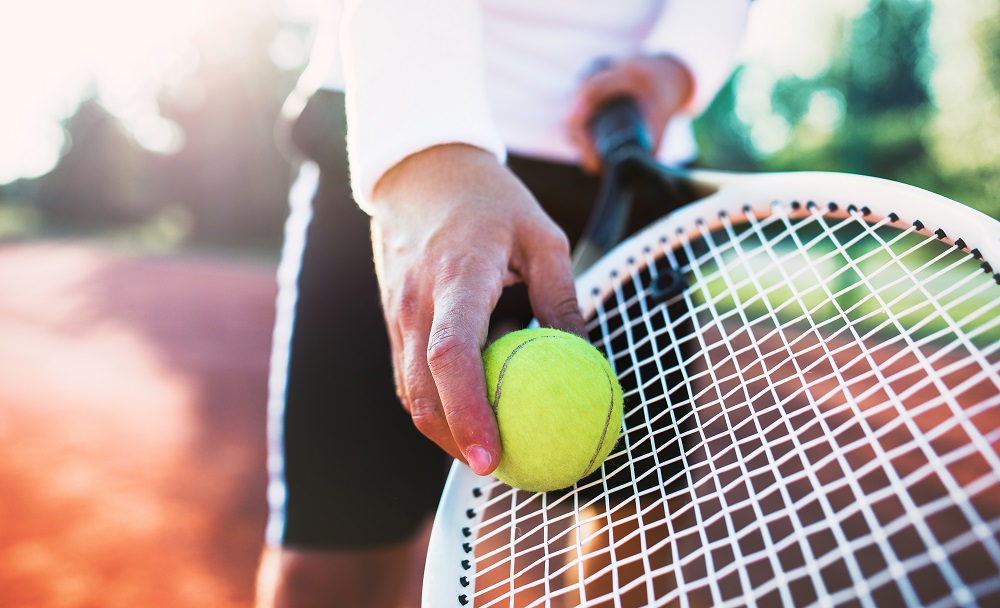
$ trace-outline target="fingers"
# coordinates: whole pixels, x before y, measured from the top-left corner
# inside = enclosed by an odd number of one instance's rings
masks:
[[[597,172],[600,167],[600,160],[595,149],[589,128],[589,123],[598,109],[605,103],[617,97],[628,96],[636,100],[642,110],[647,122],[650,122],[650,107],[654,102],[653,87],[650,81],[651,75],[644,65],[635,60],[628,59],[607,66],[590,74],[577,90],[568,125],[570,136],[582,154],[582,165],[588,172]],[[660,133],[655,130],[656,125],[650,125],[654,141],[654,145],[658,145]]]
[[[567,132],[571,141],[580,154],[580,165],[583,170],[595,175],[600,169],[600,160],[595,148],[589,129],[589,122],[595,109],[585,97],[578,96],[574,101],[566,122]]]
[[[373,221],[370,225],[375,269],[380,285],[380,300],[384,312],[392,309],[393,295],[386,272],[383,255],[382,231],[379,224]],[[386,328],[389,340],[396,394],[402,403],[407,404],[402,373],[403,367],[403,358],[404,340],[398,324],[387,320]]]
[[[482,355],[490,318],[504,285],[517,278],[528,283],[532,305],[541,323],[582,334],[583,324],[576,302],[567,237],[544,212],[524,186],[492,156],[468,146],[437,146],[407,158],[380,180],[372,226],[375,260],[390,339],[398,393],[419,431],[481,475],[492,472],[500,461],[501,447],[495,416],[488,400]]]
[[[693,93],[693,83],[689,72],[673,58],[663,55],[630,57],[617,61],[604,61],[586,76],[576,92],[566,123],[569,135],[581,155],[581,164],[586,171],[595,172],[600,169],[600,161],[589,132],[588,124],[600,106],[616,97],[629,96],[638,103],[649,126],[654,142],[654,147],[658,147],[664,131],[671,117],[681,109]]]
[[[403,373],[411,416],[418,429],[455,457],[465,462],[479,475],[489,474],[496,468],[501,456],[501,445],[495,415],[489,403],[482,361],[482,351],[492,312],[504,283],[499,264],[466,255],[452,265],[452,270],[439,271],[433,295],[433,320],[428,330],[414,317],[400,317],[410,329],[404,333]],[[541,323],[583,335],[583,320],[577,302],[567,240],[559,229],[551,225],[530,239],[534,250],[524,254],[529,261],[516,272],[527,282],[533,310]]]
[[[426,353],[427,361],[451,435],[458,449],[475,473],[482,475],[492,472],[499,462],[501,451],[500,439],[494,412],[489,404],[481,354],[492,310],[499,296],[499,279],[484,280],[484,275],[466,267],[467,280],[455,280],[442,283],[442,290],[437,294],[435,312]]]
[[[485,475],[493,471],[499,461],[501,449],[495,416],[487,399],[481,352],[491,313],[502,285],[496,271],[491,273],[487,265],[472,263],[466,259],[451,265],[456,271],[441,270],[436,277],[431,291],[397,305],[399,323],[402,327],[402,355],[398,361],[402,368],[402,383],[405,395],[404,402],[418,430],[454,457],[467,463],[476,474]]]
[[[393,306],[400,343],[393,346],[403,353],[393,359],[400,369],[403,400],[417,428],[455,458],[466,462],[479,476],[491,473],[499,463],[502,449],[494,412],[489,404],[482,360],[482,352],[491,314],[504,284],[502,264],[473,255],[463,255],[454,262],[439,266],[432,291],[406,290]],[[544,228],[529,231],[532,250],[514,257],[530,260],[515,271],[529,284],[529,294],[535,314],[542,324],[584,335],[583,320],[577,302],[566,236],[544,217],[537,221]]]
[[[607,61],[587,76],[576,92],[567,123],[567,127],[572,140],[581,154],[581,164],[586,171],[594,173],[600,169],[600,160],[594,146],[589,127],[589,123],[601,105],[616,97],[630,96],[641,104],[645,101],[647,85],[643,81],[642,73],[628,61],[614,63]]]
[[[528,287],[529,298],[533,312],[541,325],[564,330],[581,336],[585,335],[584,321],[579,307],[569,251],[569,243],[561,232],[550,237],[555,241],[553,245],[542,247],[540,252],[530,258],[523,273]]]
[[[410,415],[416,428],[454,458],[465,461],[463,454],[453,439],[438,398],[433,378],[427,367],[427,348],[433,310],[433,289],[422,280],[420,272],[411,272],[408,265],[399,263],[399,259],[390,253],[394,249],[386,244],[386,226],[383,222],[372,221],[372,240],[375,265],[381,289],[381,297],[391,349],[392,364],[397,395],[401,403]]]
[[[393,308],[396,312],[393,324],[401,341],[393,346],[393,355],[398,391],[403,404],[410,414],[416,428],[454,458],[467,462],[462,452],[454,440],[439,399],[434,379],[428,368],[428,344],[433,306],[429,296],[418,291],[401,297],[401,303]]]

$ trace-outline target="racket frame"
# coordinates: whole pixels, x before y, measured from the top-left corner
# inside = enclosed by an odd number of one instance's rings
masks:
[[[799,218],[820,211],[832,218],[861,214],[870,224],[885,222],[900,229],[919,232],[966,251],[981,261],[982,269],[1000,285],[1000,222],[985,214],[947,198],[913,186],[869,176],[832,172],[742,173],[669,168],[655,163],[642,130],[620,120],[612,132],[626,135],[603,138],[601,142],[613,141],[615,148],[599,150],[606,161],[602,190],[595,212],[574,255],[578,301],[586,319],[594,312],[593,304],[615,289],[616,277],[627,276],[644,267],[652,249],[675,249],[683,239],[717,229],[725,220],[737,224],[749,216],[759,220],[777,213]],[[434,521],[426,561],[423,594],[423,606],[457,606],[471,604],[475,591],[474,534],[493,488],[503,484],[493,477],[478,477],[466,466],[456,460],[449,474]],[[622,241],[605,255],[603,250],[619,238],[627,212],[629,180],[640,171],[660,178],[669,191],[694,200]],[[626,210],[615,205],[624,200]]]

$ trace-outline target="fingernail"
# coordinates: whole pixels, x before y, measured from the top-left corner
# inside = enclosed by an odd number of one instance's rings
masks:
[[[489,470],[492,462],[492,458],[486,449],[478,445],[473,445],[468,451],[467,456],[470,467],[476,475],[486,475]]]

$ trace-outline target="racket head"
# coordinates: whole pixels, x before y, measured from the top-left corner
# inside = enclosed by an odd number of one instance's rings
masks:
[[[800,602],[804,598],[840,601],[960,604],[966,598],[1000,597],[1000,463],[1000,356],[998,352],[1000,305],[1000,223],[963,205],[917,188],[864,176],[808,172],[760,175],[720,181],[717,192],[666,217],[625,241],[577,278],[578,297],[594,342],[607,353],[629,394],[624,440],[596,476],[561,495],[533,495],[511,489],[491,478],[479,478],[459,462],[453,466],[433,528],[425,576],[424,606],[462,605],[476,597],[477,543],[510,535],[511,543],[488,549],[493,570],[508,568],[513,582],[526,561],[543,566],[544,578],[563,574],[571,549],[555,549],[555,542],[596,521],[581,518],[587,507],[597,508],[600,523],[631,501],[639,513],[675,508],[647,527],[653,546],[688,556],[613,593],[641,590],[663,605],[682,605],[699,597],[718,606],[750,599]],[[827,429],[810,443],[782,448],[807,463],[786,476],[779,461],[746,471],[733,456],[744,442],[755,442],[749,461],[761,460],[769,429],[797,429],[803,409],[777,407],[756,413],[742,386],[767,394],[769,378],[758,369],[795,367],[795,356],[774,365],[768,359],[781,302],[740,308],[732,317],[736,326],[705,329],[719,313],[709,303],[754,298],[751,292],[762,289],[780,300],[783,293],[734,246],[722,254],[709,252],[705,242],[724,238],[735,244],[799,235],[773,256],[793,255],[767,270],[790,282],[797,315],[831,308],[849,321],[835,328],[825,316],[784,338],[806,350],[827,353],[821,366],[806,358],[802,365],[827,378],[824,383],[795,385],[812,414],[805,429]],[[705,359],[700,368],[726,367],[727,377],[690,378],[693,392],[667,407],[691,417],[694,441],[666,440],[683,446],[684,466],[664,480],[661,465],[635,467],[637,446],[660,431],[642,430],[648,419],[648,387],[663,382],[664,372],[645,352],[648,335],[657,333],[676,341],[677,319],[650,324],[648,305],[663,313],[669,302],[646,302],[659,273],[679,267],[689,284],[680,299],[705,353],[721,349],[720,361]],[[877,429],[905,418],[923,464],[896,465],[892,449],[872,455],[872,471],[893,471],[894,479],[873,489],[851,484],[835,486],[840,498],[829,498],[807,527],[796,523],[801,501],[826,496],[821,477],[803,478],[802,470],[839,462],[842,478],[866,479],[871,473],[850,446],[888,441]],[[889,290],[866,284],[867,296],[825,280],[859,273],[851,247],[869,239],[892,244],[912,240],[932,259],[951,268],[947,273],[914,257],[915,269],[888,254],[892,267],[908,269],[882,278]],[[959,425],[938,421],[926,429],[908,418],[911,404],[884,398],[895,410],[865,406],[867,395],[884,393],[877,385],[880,366],[898,364],[911,355],[946,362],[941,370],[930,364],[921,369],[890,377],[891,383],[916,383],[936,394],[914,407],[961,418]],[[852,350],[871,336],[875,305],[888,307],[892,332],[887,342],[905,345],[878,353]],[[947,493],[930,493],[931,512],[921,502],[883,519],[876,506],[891,500],[904,503],[931,478],[944,479]],[[818,253],[822,264],[794,257],[794,248],[844,229],[842,248]],[[952,315],[963,315],[943,332],[963,334],[967,317],[978,323],[973,337],[958,337],[940,348],[942,330],[914,316]],[[726,506],[727,492],[699,489],[723,483],[752,489],[758,476],[770,476],[765,500],[743,495]],[[541,559],[517,542],[526,524],[533,532],[553,531]],[[740,420],[728,420],[724,412],[742,411],[745,420],[770,416],[767,429],[740,436]],[[891,539],[905,532],[915,536],[927,556],[901,554]],[[841,368],[830,350],[867,364],[863,383]],[[705,281],[695,268],[742,265],[742,274]],[[555,588],[552,581],[527,582],[548,596],[582,592]],[[944,514],[966,522],[944,533],[930,520]],[[971,404],[957,403],[946,396],[955,388],[976,393]],[[817,406],[833,395],[843,401],[833,415]],[[769,549],[742,547],[741,539],[763,536]],[[860,516],[867,532],[856,538],[843,536]],[[677,513],[705,518],[698,527],[676,523]],[[814,265],[804,276],[819,286],[796,285],[795,272]],[[853,408],[838,385],[862,391]],[[865,435],[840,445],[837,430]],[[671,400],[670,387],[660,387],[653,400]],[[796,550],[802,563],[786,564],[784,553]],[[734,404],[717,395],[720,386],[736,395]],[[805,484],[794,496],[773,488]],[[759,352],[745,365],[733,352]],[[971,367],[948,363],[957,350]],[[821,535],[830,546],[817,548],[811,537]],[[653,486],[633,483],[638,478],[658,480]],[[655,486],[672,488],[669,495],[657,495]],[[846,293],[862,305],[839,302]],[[647,448],[638,458],[657,460]],[[609,311],[613,301],[629,312]],[[948,443],[955,432],[967,442]],[[802,233],[788,226],[813,225]],[[815,340],[794,341],[813,332]],[[851,417],[864,423],[860,432]],[[702,431],[717,427],[711,438]],[[629,441],[631,428],[641,433]]]
[[[665,180],[683,179],[713,193],[692,204],[682,207],[616,248],[616,253],[604,256],[578,278],[578,296],[589,285],[611,284],[606,280],[607,274],[628,257],[627,251],[646,246],[651,234],[680,231],[698,232],[718,227],[722,216],[728,216],[733,221],[750,212],[759,220],[787,206],[794,214],[811,205],[824,208],[831,217],[843,217],[857,210],[869,218],[869,224],[885,220],[903,230],[920,227],[939,240],[953,245],[957,242],[985,264],[984,272],[1000,278],[1000,233],[997,220],[977,210],[942,196],[913,186],[875,177],[833,172],[795,172],[750,174],[657,167],[655,171]]]

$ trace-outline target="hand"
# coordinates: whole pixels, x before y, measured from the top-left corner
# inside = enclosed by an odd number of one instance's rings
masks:
[[[433,147],[408,157],[388,171],[377,183],[373,196],[372,238],[382,300],[391,344],[397,391],[418,429],[453,456],[469,464],[480,476],[493,471],[500,459],[500,442],[494,415],[488,401],[481,352],[485,342],[490,316],[504,286],[520,281],[527,283],[532,308],[540,323],[583,334],[583,323],[576,299],[567,238],[517,178],[488,153],[472,146],[454,144]]]
[[[591,139],[588,124],[597,109],[606,102],[616,97],[629,96],[636,100],[646,121],[656,150],[669,121],[691,98],[693,91],[693,81],[686,67],[670,56],[661,55],[631,57],[604,65],[587,76],[575,94],[572,106],[567,122],[570,137],[581,153],[581,166],[593,174],[600,170],[600,161]]]

